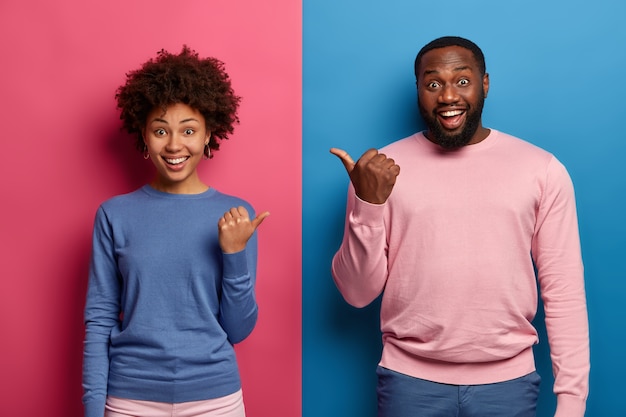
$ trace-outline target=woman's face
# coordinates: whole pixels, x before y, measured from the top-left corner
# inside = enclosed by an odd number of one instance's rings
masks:
[[[157,174],[151,185],[156,189],[160,191],[178,194],[194,194],[203,192],[208,188],[200,180],[197,173],[197,166],[204,154],[204,147],[208,144],[210,137],[210,132],[206,130],[205,120],[201,113],[185,104],[177,103],[167,107],[165,112],[160,108],[156,108],[148,115],[143,135],[149,156],[156,168]]]

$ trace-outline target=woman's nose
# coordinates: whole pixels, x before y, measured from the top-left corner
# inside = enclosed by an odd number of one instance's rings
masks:
[[[174,133],[170,135],[166,144],[166,148],[169,150],[177,150],[181,148],[181,146],[182,142],[180,136],[176,133]]]

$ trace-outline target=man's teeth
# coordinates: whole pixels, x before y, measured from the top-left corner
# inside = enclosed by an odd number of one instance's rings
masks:
[[[183,162],[188,159],[186,158],[188,157],[183,157],[179,158],[171,159],[165,158],[165,160],[168,164],[172,164],[175,165]]]
[[[461,110],[455,110],[451,111],[446,111],[441,113],[442,116],[445,117],[451,117],[459,115],[463,113],[463,111]]]

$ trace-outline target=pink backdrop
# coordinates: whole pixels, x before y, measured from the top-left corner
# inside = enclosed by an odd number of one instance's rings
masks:
[[[259,229],[259,268],[257,292],[260,308],[259,322],[251,337],[237,347],[249,416],[301,416],[301,2],[290,0],[133,1],[109,0],[105,2],[4,0],[0,4],[0,107],[2,158],[1,169],[0,264],[3,272],[0,281],[0,414],[8,416],[74,417],[82,415],[81,394],[82,319],[93,217],[98,205],[108,197],[138,188],[151,176],[151,163],[134,150],[131,138],[120,132],[113,92],[124,80],[124,75],[163,48],[177,53],[185,42],[202,55],[212,55],[224,61],[237,94],[243,97],[240,113],[241,123],[213,160],[202,162],[201,175],[213,187],[248,199],[258,211],[268,210],[272,213]]]

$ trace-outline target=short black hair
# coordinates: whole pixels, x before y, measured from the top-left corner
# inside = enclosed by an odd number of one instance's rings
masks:
[[[480,72],[483,77],[486,73],[486,67],[484,55],[481,49],[473,42],[464,38],[456,36],[444,36],[446,37],[441,37],[434,40],[425,45],[417,54],[414,65],[414,71],[417,80],[419,76],[418,71],[423,55],[432,50],[435,49],[453,46],[458,46],[468,50],[472,53],[479,67]]]

